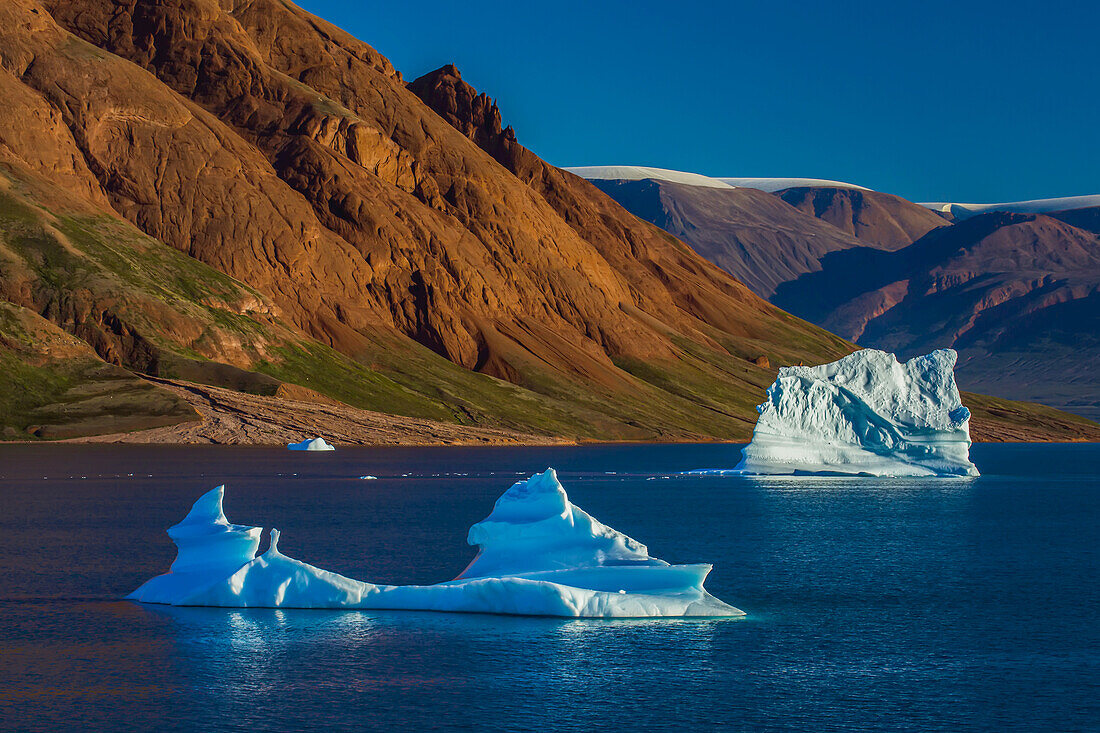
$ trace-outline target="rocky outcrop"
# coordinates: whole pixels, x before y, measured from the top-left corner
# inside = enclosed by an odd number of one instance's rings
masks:
[[[891,194],[861,189],[824,187],[797,187],[779,191],[775,194],[792,206],[823,221],[860,240],[864,245],[884,250],[891,251],[907,246],[934,229],[947,225],[944,219],[929,209]]]

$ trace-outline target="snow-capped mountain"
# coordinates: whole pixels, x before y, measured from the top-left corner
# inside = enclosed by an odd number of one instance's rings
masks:
[[[724,181],[699,174],[646,166],[583,166],[581,167],[566,167],[565,170],[588,180],[623,180],[627,181],[644,180],[656,180],[701,187],[729,189],[735,186]]]
[[[951,216],[957,220],[982,213],[995,211],[1030,214],[1028,213],[1042,214],[1087,208],[1100,207],[1100,194],[1087,195],[984,204],[945,202],[924,202],[919,205]]]

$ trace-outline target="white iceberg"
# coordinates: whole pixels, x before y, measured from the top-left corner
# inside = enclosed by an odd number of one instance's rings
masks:
[[[222,510],[224,484],[208,492],[197,500],[188,514],[181,522],[169,528],[167,533],[177,547],[177,556],[168,573],[155,577],[147,582],[136,592],[141,594],[140,600],[156,603],[172,603],[174,599],[188,596],[208,586],[210,577],[226,577],[254,558],[261,540],[262,528],[229,524]]]
[[[969,410],[962,404],[952,371],[958,355],[951,349],[938,350],[900,364],[893,354],[866,348],[832,363],[814,367],[784,367],[767,391],[768,400],[757,407],[759,415],[751,443],[743,449],[742,462],[731,472],[741,474],[853,474],[883,476],[978,476],[978,470],[970,460]]]
[[[224,488],[219,486],[199,499],[185,521],[168,531],[180,552],[169,573],[153,578],[128,596],[131,600],[185,606],[425,610],[572,617],[737,617],[745,614],[710,595],[702,586],[711,564],[673,565],[650,556],[644,545],[602,524],[571,504],[553,469],[516,483],[499,498],[490,516],[470,529],[468,542],[479,546],[479,554],[455,580],[427,586],[379,585],[347,578],[282,555],[279,549],[279,531],[272,529],[269,550],[256,558],[260,529],[228,525],[221,508]]]
[[[292,443],[287,445],[288,450],[301,451],[332,451],[336,448],[328,443],[323,438],[319,437],[312,439],[306,439],[298,443]]]

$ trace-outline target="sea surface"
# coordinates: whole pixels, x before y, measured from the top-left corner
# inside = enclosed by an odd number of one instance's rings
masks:
[[[1100,445],[977,445],[971,454],[984,475],[977,479],[772,479],[675,477],[676,471],[733,466],[740,450],[722,445],[347,449],[316,455],[247,447],[0,445],[0,730],[418,730],[1079,731],[1100,729]],[[142,605],[118,599],[169,566],[175,550],[163,530],[179,520],[202,492],[224,482],[230,521],[282,529],[281,551],[293,557],[358,579],[384,583],[428,583],[452,578],[474,557],[464,535],[513,480],[555,466],[573,502],[670,562],[713,562],[708,590],[749,614],[742,620],[581,620],[400,612],[186,609]]]

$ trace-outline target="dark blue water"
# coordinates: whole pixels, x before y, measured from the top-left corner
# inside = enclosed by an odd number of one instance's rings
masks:
[[[1097,730],[1100,715],[1100,446],[980,446],[972,452],[984,476],[975,480],[941,480],[668,478],[673,471],[733,465],[739,451],[729,446],[621,446],[503,449],[364,449],[312,455],[269,449],[198,447],[0,446],[0,730],[237,730],[692,730]],[[162,530],[182,517],[199,493],[226,482],[229,520],[282,529],[281,550],[294,557],[359,579],[389,583],[427,583],[451,578],[473,557],[464,535],[514,479],[554,465],[574,502],[671,562],[713,561],[709,590],[750,614],[745,621],[581,621],[419,613],[185,609],[144,606],[115,600],[169,566],[175,551]]]

